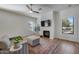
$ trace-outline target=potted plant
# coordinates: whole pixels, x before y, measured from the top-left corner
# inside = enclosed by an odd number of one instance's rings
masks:
[[[19,46],[20,41],[21,43],[22,37],[20,36],[17,36],[15,37],[10,38],[10,41],[11,39],[14,45],[14,48],[18,48]]]

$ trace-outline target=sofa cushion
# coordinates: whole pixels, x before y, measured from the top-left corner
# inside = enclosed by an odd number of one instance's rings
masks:
[[[0,50],[5,50],[7,48],[5,43],[4,42],[0,42]]]
[[[0,42],[4,42],[6,45],[8,49],[10,46],[9,36],[7,34],[4,34],[0,35]]]

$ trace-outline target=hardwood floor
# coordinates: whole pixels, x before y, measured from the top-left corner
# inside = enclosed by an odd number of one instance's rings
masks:
[[[32,54],[79,54],[79,43],[69,41],[58,39],[50,39],[44,38],[40,38],[40,44],[36,46],[33,47],[29,45],[29,53]]]

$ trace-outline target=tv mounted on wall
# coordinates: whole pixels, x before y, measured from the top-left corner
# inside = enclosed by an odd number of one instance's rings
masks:
[[[41,21],[41,26],[43,27],[47,26],[51,26],[51,21],[49,20],[43,20],[45,21]]]

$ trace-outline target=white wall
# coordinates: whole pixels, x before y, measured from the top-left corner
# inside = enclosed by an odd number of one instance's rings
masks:
[[[61,10],[58,14],[59,17],[56,19],[55,20],[55,28],[56,26],[55,33],[56,31],[55,36],[57,37],[66,39],[74,41],[79,41],[79,7],[75,7],[77,8],[72,8],[66,9],[62,11]],[[72,34],[62,34],[62,18],[67,17],[69,16],[75,16],[76,18],[74,21],[74,35]]]
[[[29,17],[21,15],[11,12],[3,10],[0,10],[0,35],[5,34],[6,33],[10,35],[8,36],[12,36],[21,35],[23,36],[28,35],[33,33],[29,30],[31,29],[27,22],[30,21],[36,22],[35,18],[31,17]]]
[[[53,11],[53,15],[54,21],[54,37],[58,37],[58,31],[59,33],[58,25],[60,24],[58,20],[59,20],[59,12],[55,11]]]

